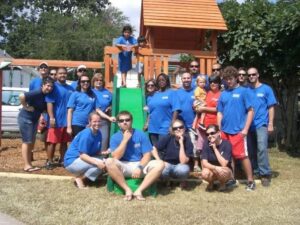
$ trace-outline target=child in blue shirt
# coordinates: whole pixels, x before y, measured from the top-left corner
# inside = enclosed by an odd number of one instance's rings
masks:
[[[132,60],[131,62],[132,56],[132,49],[136,47],[137,47],[137,40],[132,36],[132,27],[129,25],[127,25],[123,27],[122,34],[117,40],[116,45],[118,47],[122,50],[119,54],[118,61],[119,69],[121,73],[122,77],[122,86],[126,88],[126,76],[128,71],[132,69]]]

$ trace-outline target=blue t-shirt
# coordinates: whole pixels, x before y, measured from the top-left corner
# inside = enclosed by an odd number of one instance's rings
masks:
[[[168,134],[169,128],[170,127],[173,115],[173,112],[178,111],[180,112],[180,103],[179,103],[177,95],[175,91],[171,89],[167,89],[167,90],[162,92],[158,91],[154,93],[153,97],[146,99],[148,100],[147,104],[149,108],[149,122],[148,131],[149,133],[160,134],[164,135]]]
[[[236,134],[240,132],[244,128],[246,120],[248,110],[253,107],[252,101],[251,99],[251,95],[248,88],[243,87],[239,86],[232,89],[227,89],[222,92],[217,106],[217,111],[222,113],[223,117],[221,124],[222,131],[229,134]]]
[[[66,84],[61,84],[58,82],[54,82],[54,87],[52,92],[46,96],[46,102],[49,103],[53,103],[53,111],[56,122],[56,128],[66,127],[67,125],[67,104],[70,97],[73,92],[73,88],[70,85]]]
[[[78,83],[78,81],[76,80],[74,81],[72,81],[72,83],[70,85],[74,90],[75,91],[77,87]]]
[[[119,70],[122,72],[126,72],[132,69],[132,51],[121,51],[119,54],[118,60]],[[117,39],[116,44],[125,45],[135,45],[137,44],[137,40],[133,37],[131,36],[127,39],[123,36],[121,36]]]
[[[88,93],[76,91],[71,94],[67,106],[68,109],[71,108],[73,109],[72,120],[72,125],[75,125],[84,127],[89,124],[88,123],[88,118],[90,113],[96,109],[96,97],[94,96],[88,96]]]
[[[96,156],[100,153],[101,149],[102,136],[100,131],[97,132],[97,134],[93,134],[91,128],[85,128],[85,129],[78,133],[73,140],[65,154],[64,159],[64,166],[66,167],[73,163],[73,161],[80,157],[80,153],[84,153],[92,157]]]
[[[30,106],[34,107],[34,111],[32,112],[26,111],[26,110],[22,108],[19,115],[32,121],[38,121],[39,118],[42,112],[44,112],[47,108],[47,106],[45,100],[45,95],[42,91],[40,87],[39,89],[24,93],[25,98],[25,102]]]
[[[162,152],[164,153],[159,155],[163,156],[161,158],[162,160],[171,164],[175,165],[180,163],[179,156],[179,151],[180,147],[179,143],[173,135],[166,135],[159,139],[155,146],[158,151],[158,152]],[[185,135],[184,138],[184,148],[186,156],[190,158],[193,157],[193,145],[189,136],[190,135]]]
[[[111,105],[112,101],[112,94],[108,89],[104,88],[103,88],[99,90],[95,89],[93,89],[94,95],[95,93],[97,104],[96,102],[96,107],[101,109],[103,112]]]
[[[152,146],[149,139],[144,132],[141,131],[136,129],[133,129],[133,133],[131,139],[128,141],[125,152],[123,156],[120,160],[122,161],[137,162],[141,160],[144,154],[152,151]],[[123,132],[119,131],[113,135],[112,136],[110,140],[110,148],[112,152],[116,150],[116,149],[120,144],[123,138]]]
[[[191,128],[195,117],[195,113],[192,107],[195,99],[194,94],[194,88],[187,90],[183,88],[181,88],[176,91],[180,104],[181,112],[179,115],[179,119],[181,119],[183,121],[186,128]]]
[[[207,139],[204,143],[204,146],[202,151],[201,152],[201,160],[206,160],[210,163],[216,166],[221,166],[215,154],[213,149],[209,145],[209,143]],[[217,148],[225,160],[229,160],[228,161],[227,167],[231,168],[232,154],[232,146],[229,141],[223,139],[221,143]]]
[[[265,84],[261,84],[258,88],[250,87],[249,89],[253,96],[254,113],[254,118],[251,125],[251,129],[255,129],[265,125],[268,125],[269,120],[269,116],[268,109],[272,106],[274,106],[277,102],[272,89],[271,87]]]
[[[29,91],[37,90],[41,89],[42,85],[42,79],[39,77],[35,77],[35,78],[31,80],[29,87]]]

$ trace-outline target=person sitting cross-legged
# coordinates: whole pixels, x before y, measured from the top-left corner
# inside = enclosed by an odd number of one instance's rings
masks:
[[[233,178],[232,167],[231,169],[232,149],[231,145],[228,141],[221,138],[221,133],[217,125],[208,125],[206,132],[208,139],[209,140],[205,142],[204,147],[201,153],[201,160],[203,168],[202,173],[202,179],[208,182],[207,191],[213,191],[214,181],[220,181],[220,186],[219,191],[226,191],[226,182]]]
[[[120,130],[111,137],[110,144],[110,149],[112,157],[106,160],[106,168],[109,175],[125,192],[125,196],[124,200],[130,201],[134,197],[138,200],[146,200],[143,196],[142,192],[158,179],[160,176],[164,167],[163,161],[157,160],[151,160],[151,156],[152,146],[149,139],[144,132],[133,128],[132,127],[133,118],[131,113],[127,111],[121,111],[117,116],[117,120]],[[144,177],[143,181],[133,194],[132,191],[125,181],[125,177],[138,178]]]
[[[165,167],[162,173],[161,178],[165,180],[172,178],[178,179],[182,182],[180,184],[181,188],[185,188],[186,185],[185,180],[189,176],[190,168],[188,164],[189,160],[193,157],[193,145],[189,136],[189,134],[185,135],[185,130],[184,123],[180,120],[175,120],[171,125],[171,134],[165,136],[158,141],[153,148],[152,154],[156,160],[162,159],[165,163]]]

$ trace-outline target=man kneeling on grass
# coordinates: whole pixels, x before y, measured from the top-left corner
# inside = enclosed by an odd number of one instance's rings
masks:
[[[125,192],[125,196],[124,200],[129,201],[134,197],[138,200],[145,200],[142,194],[143,191],[159,178],[164,167],[163,161],[157,160],[151,160],[151,156],[152,146],[149,139],[144,132],[133,128],[132,127],[133,118],[131,113],[127,111],[121,111],[117,116],[117,120],[120,130],[111,137],[110,144],[110,149],[113,157],[106,160],[106,164],[107,172],[111,177]],[[125,177],[138,178],[144,177],[143,181],[134,193],[132,191],[125,181]]]
[[[232,146],[228,141],[221,138],[221,134],[218,125],[209,125],[206,130],[206,134],[209,140],[205,142],[203,150],[201,154],[201,160],[203,168],[202,173],[202,179],[207,180],[208,184],[206,191],[213,191],[214,187],[214,181],[220,181],[220,186],[219,191],[226,191],[226,183],[231,179],[233,179],[233,175],[231,166],[232,152]]]

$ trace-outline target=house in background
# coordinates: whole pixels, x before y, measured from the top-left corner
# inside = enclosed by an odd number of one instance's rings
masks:
[[[3,82],[2,86],[5,87],[21,87],[28,88],[30,83],[30,80],[39,75],[38,71],[31,67],[23,66],[8,66],[2,69],[3,78],[2,81]],[[7,61],[11,61],[12,57],[5,51],[0,49],[0,59]]]

